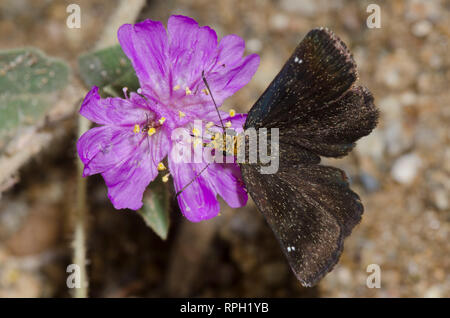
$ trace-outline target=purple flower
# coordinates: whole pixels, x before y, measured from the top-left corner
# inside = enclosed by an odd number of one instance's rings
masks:
[[[133,25],[125,24],[118,30],[118,38],[123,50],[131,61],[140,82],[141,89],[136,93],[125,94],[125,98],[100,98],[97,87],[93,87],[82,103],[80,114],[100,125],[87,131],[77,142],[78,153],[85,166],[83,176],[101,173],[108,188],[108,196],[116,209],[127,208],[137,210],[142,206],[142,197],[145,189],[164,167],[161,162],[168,154],[168,166],[177,192],[191,181],[195,179],[177,198],[183,214],[190,220],[195,222],[214,217],[219,213],[218,194],[233,208],[246,205],[247,197],[237,163],[212,163],[198,178],[194,177],[207,163],[178,163],[172,150],[178,141],[171,138],[173,131],[178,128],[185,128],[192,132],[194,119],[221,125],[217,112],[202,80],[202,70],[218,105],[250,81],[259,64],[259,57],[255,54],[243,57],[245,45],[243,40],[235,35],[224,36],[218,45],[216,33],[210,27],[200,27],[192,18],[181,16],[171,16],[168,21],[167,32],[161,22],[148,20]],[[222,112],[224,122],[230,122],[233,128],[242,128],[246,117],[242,113],[231,116]]]

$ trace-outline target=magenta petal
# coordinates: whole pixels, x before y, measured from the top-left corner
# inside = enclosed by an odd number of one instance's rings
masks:
[[[221,70],[212,72],[207,75],[207,79],[216,100],[217,104],[221,105],[226,98],[232,95],[249,82],[255,73],[259,65],[259,55],[253,54],[242,59],[236,64],[230,66],[226,66]]]
[[[144,109],[145,105],[140,105],[135,102],[135,100],[131,100],[119,98],[101,98],[98,92],[98,87],[94,86],[85,97],[80,109],[80,114],[92,121],[98,124],[113,125],[119,126],[120,125],[128,125],[128,126],[145,121],[148,110]]]
[[[245,43],[243,39],[236,35],[233,34],[223,37],[218,46],[219,53],[218,56],[218,61],[216,67],[215,65],[215,70],[219,70],[224,67],[223,65],[231,67],[240,61],[244,53],[245,47]]]
[[[238,165],[233,163],[225,164],[214,163],[207,169],[208,181],[212,190],[222,197],[230,207],[235,208],[241,207],[246,205],[248,198],[242,181],[240,169]]]
[[[140,137],[133,133],[131,129],[129,130],[120,127],[108,126],[102,126],[93,128],[84,133],[77,142],[77,148],[80,159],[85,165],[83,176],[94,175],[92,174],[100,173],[112,168],[117,164],[129,157],[131,153],[135,150],[138,145]]]
[[[201,74],[203,70],[208,71],[217,56],[217,36],[214,30],[207,26],[199,27],[198,23],[189,17],[174,15],[169,18],[167,26],[169,41],[169,56],[172,67],[172,77],[173,85],[179,85],[184,89],[186,86],[192,89],[195,82],[201,81]]]
[[[142,207],[143,203],[142,202],[143,193],[148,185],[158,174],[157,167],[153,165],[151,161],[146,158],[145,153],[141,147],[136,153],[118,166],[103,173],[102,175],[108,188],[108,196],[116,209],[122,209],[127,208],[137,210]]]
[[[243,131],[243,127],[245,123],[247,116],[247,114],[242,113],[238,113],[234,115],[236,116],[231,117],[229,116],[223,119],[226,123],[227,121],[231,122],[231,128],[238,132],[238,133]]]
[[[200,176],[180,193],[181,194],[177,197],[180,208],[184,216],[189,220],[193,222],[197,222],[215,217],[220,212],[220,205],[216,197],[216,194],[211,190],[207,181],[206,182],[202,176]],[[173,179],[175,190],[179,191],[186,185],[195,178],[196,174],[193,168],[196,168],[196,172],[204,166],[203,164],[177,163],[171,159],[171,155],[169,153],[169,166]]]
[[[140,81],[142,87],[148,87],[159,94],[167,92],[169,82],[168,77],[169,73],[167,65],[167,35],[163,24],[158,21],[146,20],[134,25],[128,24],[122,25],[118,31],[118,39],[123,50],[131,61],[133,66]]]
[[[144,138],[129,158],[111,169],[102,173],[102,175],[108,188],[108,196],[116,209],[122,209],[126,208],[134,210],[140,209],[143,205],[142,200],[143,194],[146,188],[149,184],[158,174],[157,165],[165,156],[167,149],[167,138],[164,133],[160,132],[148,139]]]
[[[237,113],[232,118],[228,113],[223,111],[219,111],[224,125],[228,122],[232,123],[229,128],[234,130],[238,133],[242,132],[247,116],[247,114],[241,113]],[[205,123],[210,122],[214,122],[216,125],[208,129],[210,131],[222,133],[223,131],[220,125],[221,125],[219,117],[216,109],[209,111],[205,116],[204,114],[203,120]]]
[[[177,198],[182,212],[189,220],[196,222],[214,217],[219,213],[220,206],[216,195],[220,195],[232,207],[244,206],[248,199],[241,177],[239,167],[233,160],[227,164],[212,163],[201,175],[197,175],[207,163],[175,163],[174,143],[169,141],[169,134],[179,127],[192,131],[192,121],[198,119],[206,123],[211,121],[218,125],[220,121],[211,99],[213,94],[218,105],[249,82],[259,65],[259,58],[256,54],[244,57],[245,43],[238,35],[226,35],[218,45],[215,31],[206,26],[200,27],[194,19],[182,16],[172,16],[168,21],[167,32],[160,22],[148,20],[133,25],[127,24],[120,27],[118,37],[123,50],[131,61],[141,84],[141,91],[122,98],[101,98],[96,86],[87,94],[80,110],[81,115],[103,126],[91,129],[80,138],[77,144],[78,153],[85,166],[84,175],[101,173],[108,188],[108,196],[116,209],[130,208],[135,210],[141,208],[143,194],[147,186],[158,175],[157,166],[170,150],[169,166],[176,190],[184,189]],[[239,133],[247,117],[241,113],[231,117],[225,112],[221,112],[224,123]],[[201,76],[203,71],[211,89],[207,92]],[[220,127],[212,126],[210,130],[223,131]]]

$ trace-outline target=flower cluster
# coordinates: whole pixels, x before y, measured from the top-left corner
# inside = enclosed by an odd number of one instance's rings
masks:
[[[224,36],[218,44],[216,32],[207,26],[199,27],[197,22],[186,16],[170,16],[166,29],[159,21],[147,20],[134,25],[126,24],[120,27],[118,36],[122,49],[131,61],[141,86],[137,93],[124,91],[125,98],[100,98],[97,87],[93,87],[82,103],[80,114],[99,125],[82,135],[77,144],[78,154],[85,166],[83,176],[101,173],[108,188],[108,196],[116,209],[127,208],[137,210],[142,206],[143,193],[149,183],[157,177],[159,171],[163,171],[163,182],[172,176],[176,192],[184,189],[178,197],[181,210],[188,219],[195,222],[211,218],[219,213],[218,194],[232,207],[239,207],[246,204],[247,196],[242,182],[239,168],[236,163],[212,163],[205,169],[206,162],[194,163],[176,161],[176,153],[171,151],[178,141],[171,138],[175,129],[184,128],[192,132],[194,119],[220,126],[220,120],[208,90],[202,79],[203,72],[218,105],[249,82],[259,65],[259,57],[254,54],[243,57],[245,45],[243,40],[235,35]],[[242,128],[246,115],[221,112],[223,121],[232,128]],[[162,162],[167,155],[168,167]]]

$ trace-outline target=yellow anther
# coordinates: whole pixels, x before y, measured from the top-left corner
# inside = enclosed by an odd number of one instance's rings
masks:
[[[168,182],[170,174],[170,173],[167,174],[162,177],[162,180],[164,183]]]
[[[216,133],[214,137],[213,135],[212,141],[213,145],[214,148],[219,150],[222,149],[223,145],[223,141],[222,136],[220,133]]]
[[[213,140],[210,142],[211,148],[218,149],[219,149],[218,146],[218,145],[217,141]]]
[[[176,91],[180,89],[180,85],[175,85],[177,86],[174,86],[173,90]]]
[[[140,131],[140,126],[137,124],[135,124],[133,131],[135,133],[139,133]]]
[[[230,117],[234,117],[236,114],[235,110],[234,109],[230,109],[229,112]]]
[[[210,128],[215,125],[214,124],[213,122],[209,122],[204,126],[208,129]]]
[[[149,128],[148,133],[149,136],[153,136],[151,135],[155,134],[156,130],[154,127],[150,127],[152,128]]]
[[[161,162],[157,165],[159,166],[156,168],[160,171],[162,171],[166,169],[165,165]]]
[[[230,128],[232,125],[231,121],[229,121],[225,123],[225,127]]]
[[[165,122],[166,118],[165,117],[161,117],[159,120],[159,122],[161,125]]]
[[[180,111],[179,112],[179,117],[180,119],[186,116],[186,114],[184,112]]]
[[[209,93],[207,89],[206,88],[201,90],[205,95],[209,95]]]
[[[221,133],[217,132],[216,132],[214,136],[212,136],[212,140],[222,139],[221,138]]]
[[[190,87],[186,87],[185,89],[186,95],[191,95],[192,93],[192,91],[188,88]]]
[[[194,147],[196,147],[203,142],[202,141],[200,138],[195,138],[194,141]]]
[[[194,127],[192,131],[194,135],[195,136],[199,136],[200,135],[200,131],[196,128]]]

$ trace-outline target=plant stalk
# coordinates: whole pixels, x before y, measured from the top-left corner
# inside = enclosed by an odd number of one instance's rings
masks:
[[[88,297],[88,291],[89,283],[87,271],[86,250],[86,229],[87,207],[86,197],[87,189],[87,180],[82,175],[84,166],[81,160],[77,160],[77,197],[75,219],[74,230],[73,249],[74,247],[73,263],[79,266],[80,272],[81,284],[80,288],[75,288],[74,295],[75,298],[84,298]],[[86,131],[89,129],[89,120],[81,116],[78,116],[78,138]]]

